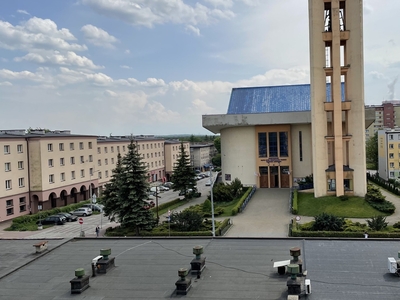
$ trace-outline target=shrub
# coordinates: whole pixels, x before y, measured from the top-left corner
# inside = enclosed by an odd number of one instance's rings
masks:
[[[211,211],[211,201],[208,199],[206,199],[203,204],[202,207],[202,211],[205,212],[210,213]]]
[[[375,202],[380,203],[384,202],[386,197],[382,195],[382,194],[379,188],[374,185],[370,184],[368,184],[367,187],[367,194],[365,195],[365,199],[368,203]]]
[[[388,223],[387,221],[386,223],[386,217],[384,216],[374,216],[376,217],[372,217],[371,220],[367,220],[368,225],[370,229],[376,231],[380,231],[387,227]]]
[[[400,229],[400,221],[398,222],[397,222],[394,224],[393,225],[394,228]]]
[[[292,212],[293,214],[297,214],[298,212],[298,192],[299,191],[295,190],[293,192]]]
[[[251,192],[252,191],[252,187],[249,187],[246,192],[245,192],[241,198],[232,210],[232,216],[236,215],[239,212],[242,205],[248,196]]]
[[[344,219],[331,214],[323,213],[314,217],[314,223],[312,229],[314,231],[341,231],[343,230],[342,226],[344,225]]]

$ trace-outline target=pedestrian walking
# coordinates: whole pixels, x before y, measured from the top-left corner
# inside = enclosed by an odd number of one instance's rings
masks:
[[[366,231],[364,234],[364,238],[367,239],[368,237],[368,233]]]
[[[100,229],[99,225],[98,227],[97,225],[95,230],[96,234],[96,237],[99,237]]]

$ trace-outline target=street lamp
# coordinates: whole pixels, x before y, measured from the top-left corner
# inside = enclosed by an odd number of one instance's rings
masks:
[[[39,220],[38,229],[42,229],[43,228],[42,226],[41,219],[41,215],[40,213],[42,209],[42,205],[40,204],[38,204],[38,209],[39,213],[38,211],[39,216]]]
[[[210,170],[210,180],[211,186],[210,184],[211,194],[211,201],[212,217],[212,234],[214,238],[215,236],[215,228],[214,211],[213,194],[213,187],[214,183],[212,175],[212,170]]]

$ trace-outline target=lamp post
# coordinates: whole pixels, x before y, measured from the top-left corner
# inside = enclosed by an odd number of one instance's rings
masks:
[[[40,231],[43,227],[42,226],[41,219],[41,215],[40,213],[42,209],[42,205],[40,204],[38,204],[38,209],[39,213],[38,211],[39,217],[39,221],[38,228]]]
[[[210,186],[211,192],[210,190],[211,196],[211,201],[212,217],[212,236],[215,237],[215,228],[214,211],[213,194],[213,185],[214,183],[212,174],[212,170],[210,170],[210,180],[211,184]]]

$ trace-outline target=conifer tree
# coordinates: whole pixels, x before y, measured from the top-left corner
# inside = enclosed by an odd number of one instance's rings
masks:
[[[116,168],[113,170],[113,174],[111,180],[106,186],[103,196],[105,206],[104,211],[105,215],[109,217],[110,221],[116,221],[120,223],[122,227],[135,229],[136,235],[140,235],[140,230],[150,230],[155,227],[156,222],[154,215],[148,208],[146,200],[148,198],[147,194],[148,184],[147,168],[142,161],[142,157],[138,152],[133,140],[133,138],[128,146],[128,152],[122,159],[119,154]]]
[[[196,183],[195,174],[190,162],[190,156],[186,153],[182,142],[180,148],[180,152],[179,157],[172,176],[173,188],[174,191],[184,191],[186,198],[187,190],[190,189],[195,190]]]

